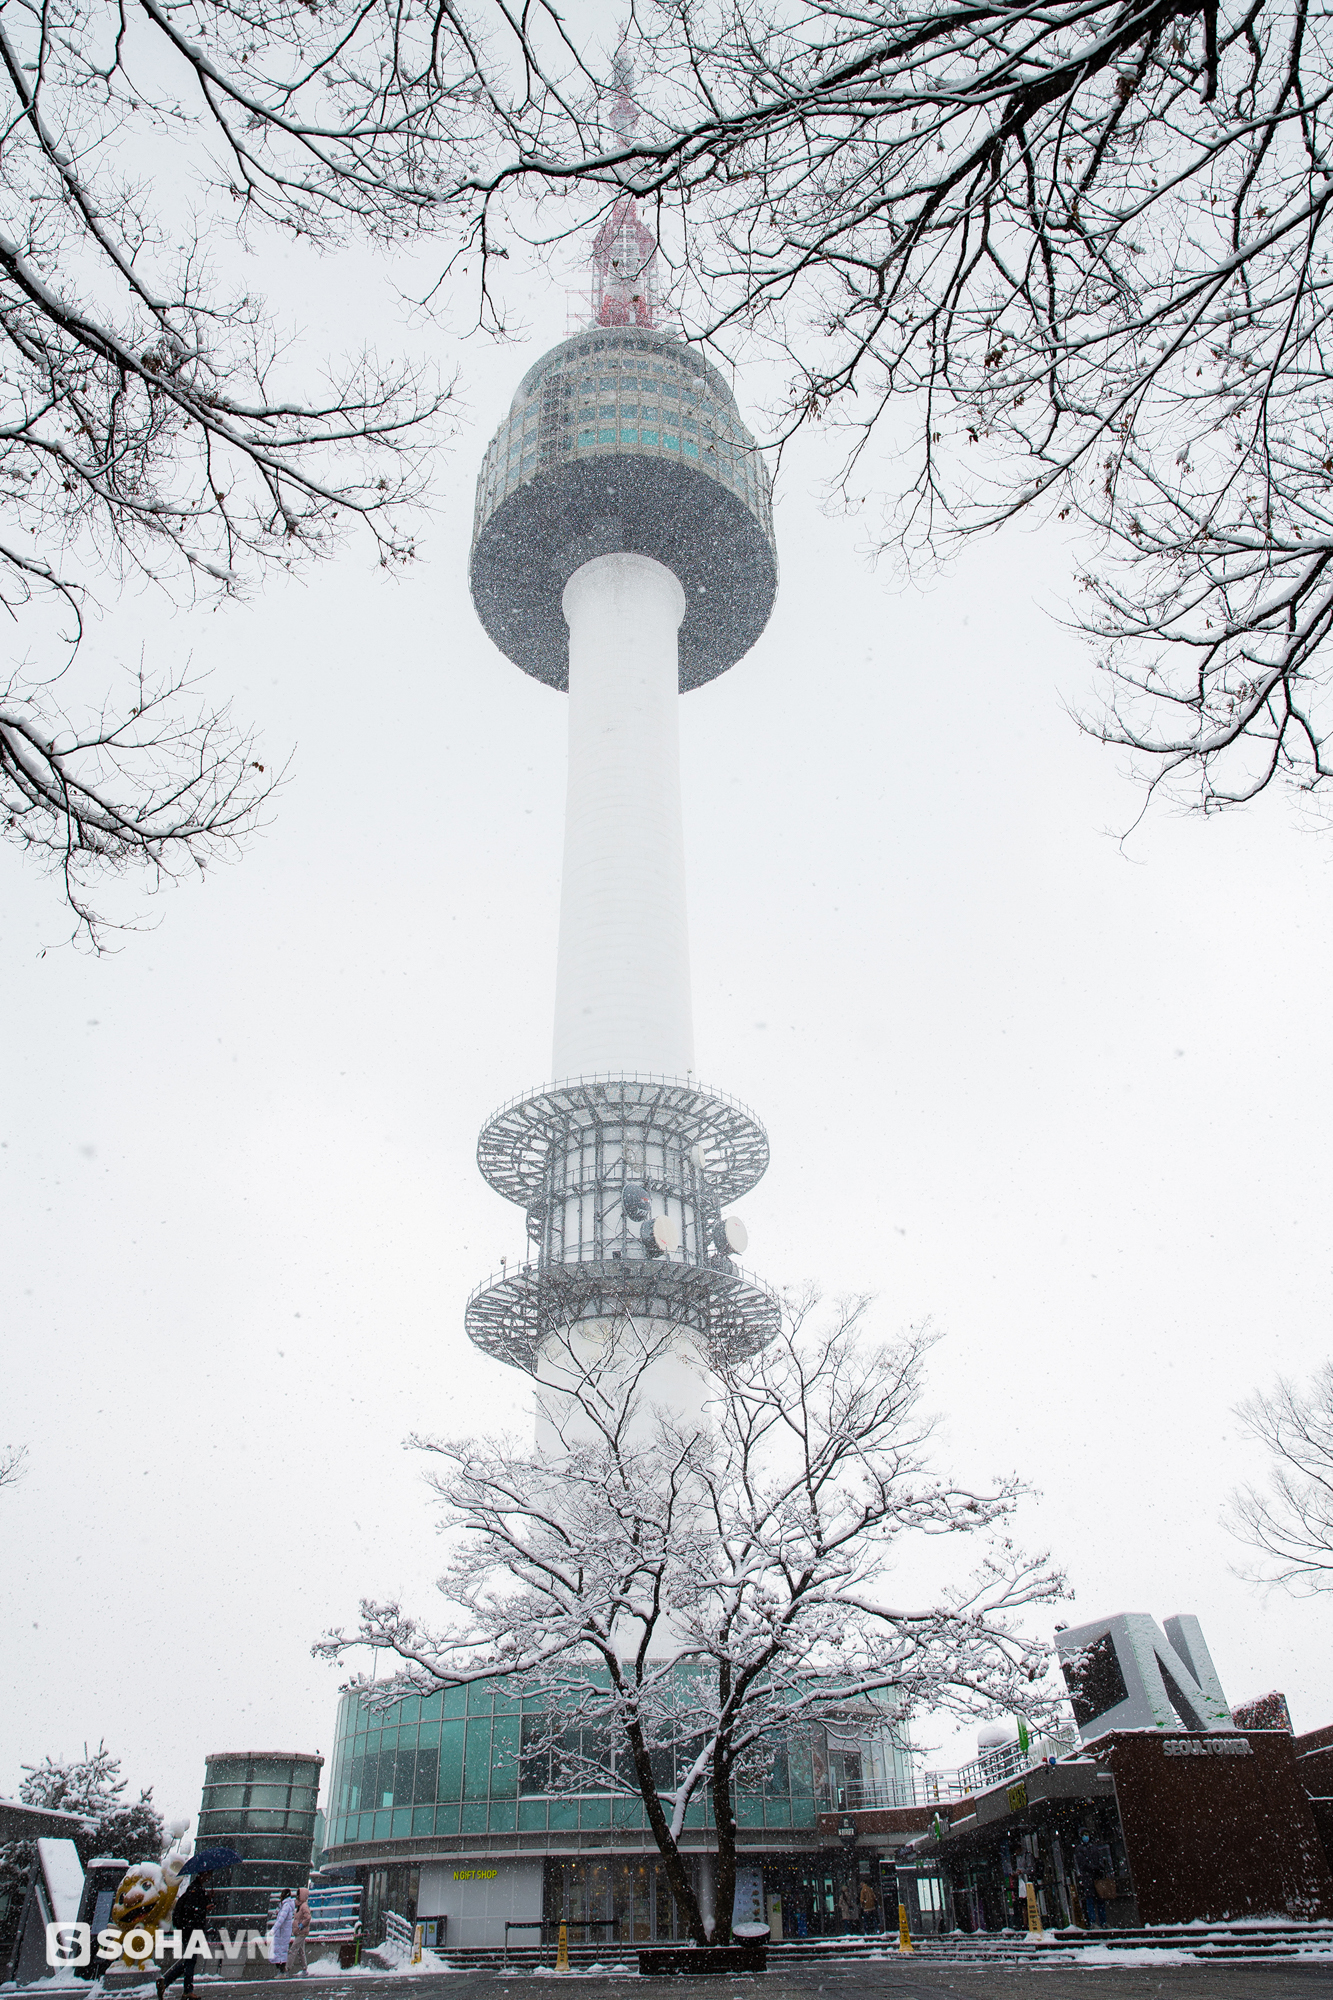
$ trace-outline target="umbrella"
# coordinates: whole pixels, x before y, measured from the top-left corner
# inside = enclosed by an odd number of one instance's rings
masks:
[[[240,1864],[243,1858],[238,1852],[226,1847],[218,1847],[198,1852],[185,1862],[180,1872],[185,1876],[221,1870]]]

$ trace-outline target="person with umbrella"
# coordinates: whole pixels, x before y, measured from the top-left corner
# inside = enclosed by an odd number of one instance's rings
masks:
[[[231,1849],[221,1848],[200,1852],[184,1863],[180,1873],[189,1880],[172,1908],[172,1921],[182,1940],[180,1955],[170,1969],[156,1979],[157,2000],[162,2000],[168,1986],[178,1974],[183,1975],[183,1994],[192,2000],[196,1955],[189,1948],[197,1933],[203,1937],[205,1944],[209,1909],[205,1878],[209,1874],[236,1865],[242,1858]]]

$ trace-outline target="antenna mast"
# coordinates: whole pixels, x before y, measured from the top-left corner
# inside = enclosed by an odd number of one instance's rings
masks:
[[[593,245],[593,324],[604,327],[629,326],[653,327],[656,319],[656,238],[639,217],[636,200],[628,194],[617,198]],[[623,143],[628,143],[642,116],[634,95],[634,69],[623,39],[613,60],[613,96],[610,124]]]

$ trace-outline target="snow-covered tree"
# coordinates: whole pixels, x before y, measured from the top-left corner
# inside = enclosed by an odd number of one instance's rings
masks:
[[[1253,1394],[1236,1411],[1248,1435],[1267,1450],[1271,1461],[1265,1485],[1240,1487],[1232,1495],[1227,1516],[1228,1526],[1260,1559],[1242,1572],[1255,1582],[1279,1585],[1299,1595],[1333,1591],[1333,1362],[1324,1362],[1306,1389],[1281,1378],[1271,1392]]]
[[[815,1332],[808,1299],[789,1311],[780,1336],[760,1351],[717,1364],[706,1423],[684,1424],[651,1403],[652,1370],[678,1330],[625,1318],[600,1349],[573,1328],[553,1337],[538,1397],[555,1441],[539,1452],[516,1441],[418,1439],[452,1544],[440,1586],[448,1611],[436,1630],[393,1603],[362,1603],[359,1630],[330,1632],[315,1650],[335,1660],[357,1646],[387,1657],[391,1677],[351,1682],[373,1704],[498,1676],[524,1701],[524,1759],[543,1765],[543,1788],[617,1790],[641,1800],[686,1930],[700,1944],[711,1935],[681,1845],[705,1800],[716,1840],[715,1938],[728,1936],[736,1869],[736,1788],[761,1783],[770,1759],[820,1725],[869,1735],[924,1713],[1023,1713],[1043,1719],[1058,1693],[1045,1678],[1049,1649],[1021,1630],[1021,1613],[1064,1589],[1044,1558],[1022,1555],[1007,1534],[1022,1488],[1012,1477],[978,1487],[938,1478],[927,1465],[930,1424],[921,1412],[924,1336],[867,1348],[858,1339],[864,1301],[841,1309],[830,1327]],[[915,1601],[901,1574],[916,1545],[939,1543],[937,1573],[958,1569],[945,1545],[962,1539],[981,1545],[971,1576]]]
[[[151,1787],[140,1792],[137,1802],[125,1799],[126,1783],[120,1776],[120,1762],[100,1742],[96,1750],[72,1759],[46,1757],[39,1765],[25,1766],[18,1797],[25,1804],[79,1815],[91,1821],[91,1827],[72,1834],[84,1864],[96,1853],[113,1853],[127,1860],[159,1859],[165,1845],[164,1823],[152,1803]]]
[[[451,10],[378,0],[241,0],[222,9],[203,0],[63,0],[7,8],[0,23],[0,93],[4,98],[0,255],[0,606],[21,632],[0,682],[0,836],[55,867],[82,932],[97,939],[96,880],[137,864],[167,874],[233,847],[254,824],[275,776],[221,706],[203,699],[178,661],[89,687],[70,669],[89,607],[105,587],[123,620],[127,587],[175,594],[239,592],[263,574],[333,550],[355,523],[369,530],[383,563],[398,564],[413,552],[401,509],[421,492],[423,455],[448,398],[417,365],[382,362],[339,331],[301,358],[259,295],[245,257],[266,231],[321,246],[400,239],[451,215],[449,161],[475,158],[478,133],[493,126],[469,25]]]

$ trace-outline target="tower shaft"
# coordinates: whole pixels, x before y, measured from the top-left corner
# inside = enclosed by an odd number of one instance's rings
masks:
[[[552,1083],[506,1103],[482,1128],[477,1162],[492,1188],[524,1209],[531,1260],[506,1266],[474,1291],[467,1308],[468,1335],[487,1352],[536,1376],[544,1435],[557,1453],[562,1381],[633,1370],[644,1406],[701,1418],[712,1368],[771,1340],[781,1321],[778,1300],[739,1266],[747,1232],[725,1209],[755,1186],[768,1164],[768,1138],[753,1113],[695,1080],[680,778],[679,695],[724,673],[760,636],[778,583],[768,473],[722,375],[667,331],[604,322],[562,343],[529,369],[487,453],[479,479],[470,580],[486,631],[518,666],[550,686],[569,689],[569,755]],[[625,260],[612,242],[606,271],[620,282]]]
[[[553,1054],[553,1077],[637,1072],[685,1078],[694,1066],[680,771],[678,630],[687,604],[680,583],[664,564],[640,554],[615,552],[583,564],[570,578],[561,600],[569,631],[569,753]]]

